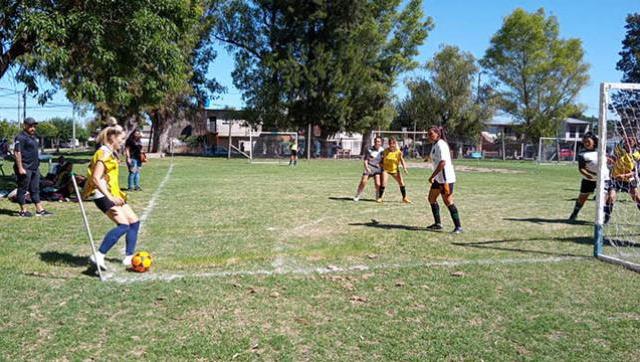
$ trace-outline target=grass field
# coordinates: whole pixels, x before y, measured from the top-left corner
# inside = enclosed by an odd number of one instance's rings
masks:
[[[424,229],[432,220],[426,197],[428,169],[413,167],[406,181],[411,205],[402,204],[397,186],[390,184],[384,204],[372,203],[372,184],[366,201],[350,201],[361,173],[360,163],[348,161],[304,161],[296,168],[216,159],[177,157],[171,167],[171,159],[153,160],[142,171],[143,192],[132,193],[130,203],[144,218],[139,249],[151,251],[156,261],[151,273],[129,274],[119,263],[121,242],[107,255],[116,274],[104,284],[85,270],[89,246],[76,203],[50,203],[45,206],[57,215],[50,218],[20,219],[12,215],[17,205],[0,200],[0,360],[121,360],[139,357],[150,360],[570,360],[640,360],[640,274],[592,258],[593,201],[583,209],[580,223],[565,223],[578,192],[579,177],[575,166],[542,166],[530,163],[458,162],[456,195],[465,233],[458,235],[448,233],[453,228],[446,207],[441,209],[446,232],[429,232]],[[89,219],[97,240],[113,226],[89,203]],[[75,169],[82,174],[87,164],[78,164]]]

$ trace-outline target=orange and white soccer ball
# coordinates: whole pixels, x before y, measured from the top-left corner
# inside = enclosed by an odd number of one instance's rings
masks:
[[[140,251],[135,254],[130,262],[132,263],[131,270],[137,272],[141,272],[139,273],[145,272],[149,270],[152,264],[152,257],[148,252],[144,251]]]

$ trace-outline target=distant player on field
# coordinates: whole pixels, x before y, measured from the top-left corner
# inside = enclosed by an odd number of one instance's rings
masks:
[[[403,203],[411,203],[411,202],[406,195],[406,190],[404,181],[401,173],[399,170],[399,165],[401,165],[405,174],[408,174],[408,170],[402,154],[402,151],[398,148],[396,139],[392,137],[389,140],[389,147],[383,151],[381,163],[383,169],[381,185],[379,189],[378,197],[376,201],[379,203],[383,202],[384,193],[388,180],[389,176],[392,176],[396,181],[400,187]]]
[[[373,146],[368,149],[364,157],[364,171],[360,182],[358,186],[356,196],[352,199],[355,201],[359,201],[370,177],[374,179],[376,194],[377,199],[381,182],[382,169],[380,165],[384,149],[382,146],[382,139],[379,137],[375,137]]]
[[[290,150],[290,159],[289,166],[293,165],[294,166],[298,165],[297,164],[298,156],[298,145],[296,140],[292,139],[290,142],[289,146]]]
[[[440,194],[444,202],[448,208],[455,226],[453,233],[460,233],[463,231],[457,209],[454,203],[453,195],[456,178],[451,159],[450,150],[445,138],[443,128],[438,126],[433,126],[428,131],[427,136],[433,145],[430,156],[433,163],[434,170],[432,174],[429,178],[431,185],[428,197],[434,219],[434,223],[426,228],[432,230],[441,230],[442,226],[437,199]]]
[[[569,218],[569,221],[575,221],[581,209],[590,195],[595,191],[597,183],[598,163],[598,154],[597,150],[598,142],[598,138],[595,134],[588,132],[583,136],[582,143],[585,151],[578,155],[578,170],[583,177],[581,182],[580,193],[574,207],[574,209]],[[605,175],[605,180],[609,180],[608,171],[607,169],[607,175]]]
[[[637,164],[640,160],[640,152],[637,148],[637,142],[634,137],[625,136],[621,142],[615,146],[611,159],[613,165],[608,186],[608,197],[604,208],[605,218],[604,222],[607,223],[610,219],[617,196],[620,191],[628,193],[640,210],[640,196],[638,193],[638,183]]]

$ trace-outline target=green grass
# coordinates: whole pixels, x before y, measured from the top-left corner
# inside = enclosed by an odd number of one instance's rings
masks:
[[[120,360],[140,357],[149,360],[439,360],[639,360],[639,274],[592,259],[593,202],[584,208],[578,224],[565,224],[578,192],[579,176],[574,166],[543,166],[521,162],[460,161],[455,163],[468,169],[457,173],[456,200],[466,233],[457,235],[422,230],[433,221],[426,201],[428,169],[412,168],[406,182],[412,205],[403,205],[396,185],[390,183],[384,205],[372,203],[372,184],[367,190],[369,199],[356,203],[345,198],[352,197],[361,172],[359,163],[346,161],[304,161],[296,168],[273,165],[252,165],[236,160],[179,157],[142,230],[139,249],[150,251],[156,259],[152,271],[143,275],[128,273],[119,265],[119,244],[108,254],[118,277],[131,279],[131,283],[101,282],[85,270],[89,247],[76,203],[50,203],[45,206],[56,214],[53,218],[19,219],[11,215],[17,205],[0,200],[0,358],[4,360]],[[153,160],[143,168],[143,192],[132,193],[130,203],[140,216],[170,168],[170,159]],[[97,240],[113,225],[89,203],[89,219]],[[453,228],[446,208],[440,207],[446,231]],[[179,279],[137,281],[145,277],[165,277],[180,275]],[[11,178],[3,178],[0,185],[10,186]],[[75,169],[82,173],[87,164],[78,164]]]

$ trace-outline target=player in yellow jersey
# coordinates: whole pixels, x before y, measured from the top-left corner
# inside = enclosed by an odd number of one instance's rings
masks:
[[[607,184],[608,195],[604,209],[605,217],[605,225],[610,219],[617,196],[617,192],[627,192],[640,210],[640,196],[638,190],[638,177],[637,164],[640,160],[640,152],[637,148],[637,140],[633,137],[625,136],[623,140],[614,147],[613,154],[608,161],[613,163],[611,170],[610,179]]]
[[[105,236],[95,257],[91,255],[90,260],[99,268],[106,270],[107,268],[104,261],[106,253],[113,247],[120,237],[126,234],[126,255],[123,261],[124,266],[131,266],[131,260],[135,251],[140,223],[138,218],[126,201],[127,197],[125,193],[121,191],[119,183],[119,158],[117,152],[125,143],[125,133],[121,126],[115,125],[115,119],[111,118],[114,125],[108,127],[101,131],[97,138],[97,142],[101,144],[100,148],[96,151],[91,160],[88,171],[88,179],[83,193],[85,198],[92,199],[98,208],[104,213],[115,223],[116,227],[110,230]]]
[[[383,151],[382,156],[381,165],[383,169],[381,184],[379,190],[378,197],[376,201],[380,203],[383,202],[384,193],[389,177],[392,176],[396,181],[400,187],[400,189],[402,196],[402,201],[405,203],[411,203],[411,202],[406,195],[406,190],[404,181],[401,173],[399,170],[399,166],[401,165],[405,174],[408,174],[408,170],[401,151],[398,146],[395,138],[391,137],[389,140],[389,147]]]
[[[297,165],[298,157],[298,145],[296,139],[292,139],[290,142],[289,146],[290,152],[290,157],[289,166],[295,166]]]

